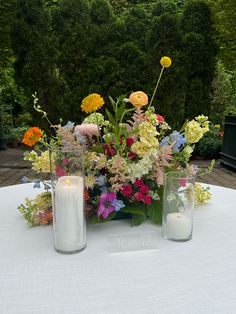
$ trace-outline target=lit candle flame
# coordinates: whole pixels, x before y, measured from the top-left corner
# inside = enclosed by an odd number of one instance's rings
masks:
[[[69,187],[70,185],[70,180],[68,179],[66,179],[66,183]]]

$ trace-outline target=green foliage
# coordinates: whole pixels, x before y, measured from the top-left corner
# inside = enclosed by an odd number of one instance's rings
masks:
[[[221,151],[223,138],[222,137],[222,132],[220,132],[219,128],[212,125],[211,124],[209,132],[207,132],[204,136],[196,145],[196,151],[199,156],[210,158],[220,158],[219,154]]]
[[[160,58],[164,55],[170,56],[173,62],[173,67],[166,69],[154,105],[158,108],[158,112],[163,115],[176,127],[182,124],[186,117],[190,118],[200,113],[210,113],[210,90],[214,72],[216,48],[213,39],[213,29],[210,10],[206,3],[201,1],[189,2],[184,6],[178,1],[173,0],[165,1],[143,1],[73,0],[51,1],[15,0],[17,5],[16,14],[12,35],[14,53],[16,57],[15,67],[17,83],[24,88],[27,99],[26,110],[33,113],[31,95],[37,90],[41,107],[49,113],[50,120],[57,123],[60,116],[66,121],[70,119],[79,123],[83,118],[80,106],[82,99],[90,93],[95,92],[114,97],[137,90],[144,90],[151,97],[161,67],[159,63]],[[39,115],[33,117],[39,119]]]
[[[212,103],[211,105],[212,107],[210,119],[214,124],[220,123],[222,126],[224,122],[224,116],[232,114],[236,115],[236,88],[235,84],[236,80],[236,71],[227,71],[223,63],[218,60],[214,79],[212,83]]]
[[[209,7],[204,1],[197,1],[193,2],[190,2],[186,4],[181,20],[181,28],[183,31],[183,57],[185,64],[186,78],[186,82],[185,86],[186,90],[185,101],[185,118],[192,118],[201,112],[206,115],[210,115],[210,106],[211,102],[210,97],[211,84],[214,76],[216,50],[216,45],[213,39],[214,32],[213,23]]]

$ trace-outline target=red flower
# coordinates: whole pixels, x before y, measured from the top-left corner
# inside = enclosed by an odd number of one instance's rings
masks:
[[[113,145],[108,146],[110,145],[104,144],[104,148],[106,152],[106,154],[110,157],[114,156],[115,154],[116,156],[116,152],[115,149],[111,146]]]
[[[134,183],[135,186],[140,187],[144,185],[143,180],[141,179],[136,179]]]
[[[61,167],[57,165],[56,168],[56,175],[59,176],[65,176],[67,174],[65,170]]]
[[[137,155],[133,152],[128,152],[127,157],[131,158],[132,159],[136,159]]]
[[[140,188],[140,192],[145,193],[143,194],[147,194],[149,190],[149,187],[146,185],[142,185]]]
[[[165,119],[164,118],[164,117],[158,114],[156,114],[156,117],[159,123],[163,123]]]
[[[131,137],[126,139],[126,144],[127,146],[131,146],[134,142],[134,139]]]
[[[143,201],[144,197],[144,195],[140,192],[138,192],[134,194],[136,200],[139,201]]]
[[[151,196],[147,195],[144,195],[144,197],[143,202],[148,205],[151,204],[152,198],[151,200]]]
[[[130,185],[124,185],[126,186],[122,186],[121,191],[122,195],[126,197],[131,197],[133,194],[132,186]]]

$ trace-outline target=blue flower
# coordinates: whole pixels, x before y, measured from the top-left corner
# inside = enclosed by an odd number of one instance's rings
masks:
[[[169,135],[171,136],[167,136],[161,140],[160,145],[161,147],[171,145],[173,143],[174,143],[173,147],[173,151],[175,152],[179,152],[182,147],[186,144],[186,140],[178,131],[174,131]]]
[[[115,209],[115,211],[119,211],[121,208],[125,207],[125,205],[123,201],[121,200],[114,199],[111,204]]]
[[[62,127],[68,129],[69,130],[73,129],[74,125],[74,122],[68,121],[66,125]]]
[[[175,143],[173,147],[173,151],[175,152],[179,152],[182,147],[186,144],[186,140],[178,131],[174,131],[170,136],[171,142],[174,143]]]
[[[101,187],[105,185],[107,181],[106,178],[106,176],[100,175],[100,176],[96,178],[96,181],[97,185]]]
[[[171,137],[167,136],[165,138],[164,137],[160,143],[160,145],[161,147],[170,145],[169,142],[170,138]]]

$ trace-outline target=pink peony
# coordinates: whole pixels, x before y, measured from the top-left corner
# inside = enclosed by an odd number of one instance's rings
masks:
[[[151,200],[151,196],[147,195],[144,195],[144,197],[143,202],[148,205],[151,204],[152,198]]]
[[[149,187],[146,185],[142,185],[140,188],[140,192],[144,193],[142,194],[147,194],[149,190]]]
[[[99,135],[99,131],[97,125],[95,124],[80,124],[82,125],[77,125],[75,128],[75,134],[91,136],[97,136]]]
[[[144,195],[140,192],[138,192],[134,194],[136,200],[139,201],[143,201],[144,197]]]

